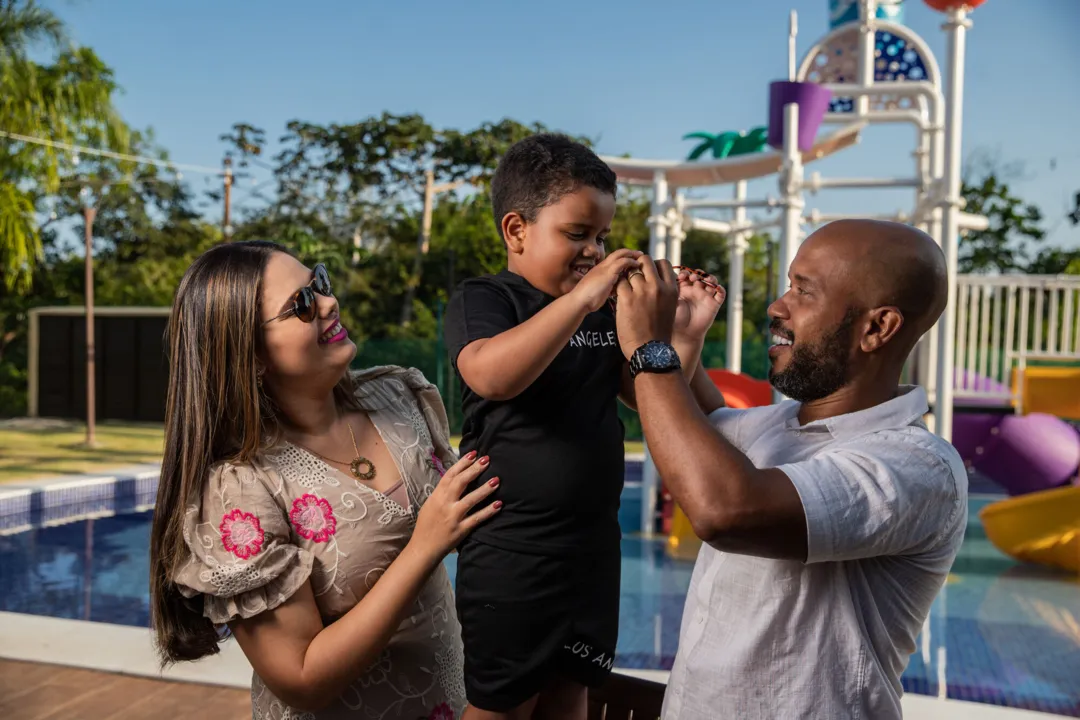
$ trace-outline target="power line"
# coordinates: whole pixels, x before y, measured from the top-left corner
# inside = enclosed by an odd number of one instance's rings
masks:
[[[32,137],[0,130],[0,136],[16,141],[30,143],[67,151],[78,154],[83,154],[163,167],[172,170],[180,169],[220,176],[225,174],[222,169],[190,164],[176,163],[143,156],[131,155],[77,145],[41,138]]]

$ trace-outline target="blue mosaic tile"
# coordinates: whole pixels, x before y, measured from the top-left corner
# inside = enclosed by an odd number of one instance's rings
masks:
[[[24,531],[34,527],[31,510],[33,497],[33,493],[29,490],[9,490],[0,495],[0,535]]]
[[[132,470],[113,477],[83,477],[46,481],[32,481],[16,487],[8,486],[0,491],[0,534],[9,534],[30,528],[51,526],[93,517],[103,517],[108,515],[142,511],[152,508],[156,496],[159,474],[156,468]]]

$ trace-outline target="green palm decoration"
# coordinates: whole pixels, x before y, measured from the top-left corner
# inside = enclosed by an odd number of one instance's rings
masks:
[[[703,132],[696,132],[685,135],[683,139],[697,139],[702,141],[688,154],[687,161],[695,161],[711,150],[712,158],[719,159],[744,154],[759,152],[767,146],[767,127],[759,127],[747,132],[729,131],[715,135]]]

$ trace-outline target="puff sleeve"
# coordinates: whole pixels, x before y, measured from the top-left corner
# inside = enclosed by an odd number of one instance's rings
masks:
[[[281,491],[279,478],[269,469],[257,466],[223,463],[213,468],[200,506],[187,507],[184,524],[184,536],[188,557],[173,577],[181,593],[188,598],[203,597],[203,614],[216,624],[224,624],[239,618],[249,618],[279,606],[301,587],[311,574],[313,555],[294,543],[286,511],[276,500]]]

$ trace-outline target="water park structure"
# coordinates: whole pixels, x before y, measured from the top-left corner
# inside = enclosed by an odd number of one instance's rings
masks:
[[[986,0],[923,0],[944,15],[947,55],[944,74],[924,39],[902,24],[903,0],[830,0],[831,30],[797,59],[797,14],[790,14],[788,41],[788,79],[770,83],[768,125],[745,133],[692,133],[686,137],[702,141],[685,161],[604,157],[622,182],[651,187],[650,254],[680,264],[682,243],[689,228],[726,234],[729,259],[726,368],[711,375],[735,406],[767,403],[761,386],[741,371],[744,260],[749,235],[762,229],[778,228],[777,287],[785,287],[789,265],[807,229],[844,217],[866,217],[865,213],[831,214],[806,209],[806,192],[910,187],[912,208],[882,218],[913,224],[933,236],[944,249],[950,273],[948,307],[935,328],[922,339],[909,360],[909,379],[926,388],[932,412],[927,425],[958,448],[967,463],[1015,496],[1058,489],[1075,481],[1080,463],[1080,433],[1064,419],[1080,419],[1080,278],[1074,276],[958,275],[958,246],[961,233],[988,228],[988,218],[965,212],[961,188],[961,157],[966,45],[971,13]],[[806,173],[807,166],[859,143],[864,129],[871,124],[905,124],[916,128],[912,173],[905,177],[839,178]],[[1077,546],[1067,567],[1080,568],[1080,528],[1028,522],[1020,540],[1013,534],[1002,549],[1018,557],[1017,544],[1061,541],[1067,534]],[[660,481],[646,449],[642,486],[642,532],[655,528]],[[778,197],[747,198],[747,181],[776,174]],[[686,198],[684,190],[732,185],[732,199]],[[676,508],[671,545],[695,546],[687,524]],[[996,525],[1009,525],[1010,506],[988,510]],[[753,223],[747,219],[747,209],[775,209],[775,214]],[[699,210],[730,210],[728,221],[697,216]],[[1080,498],[1080,485],[1070,490]]]

